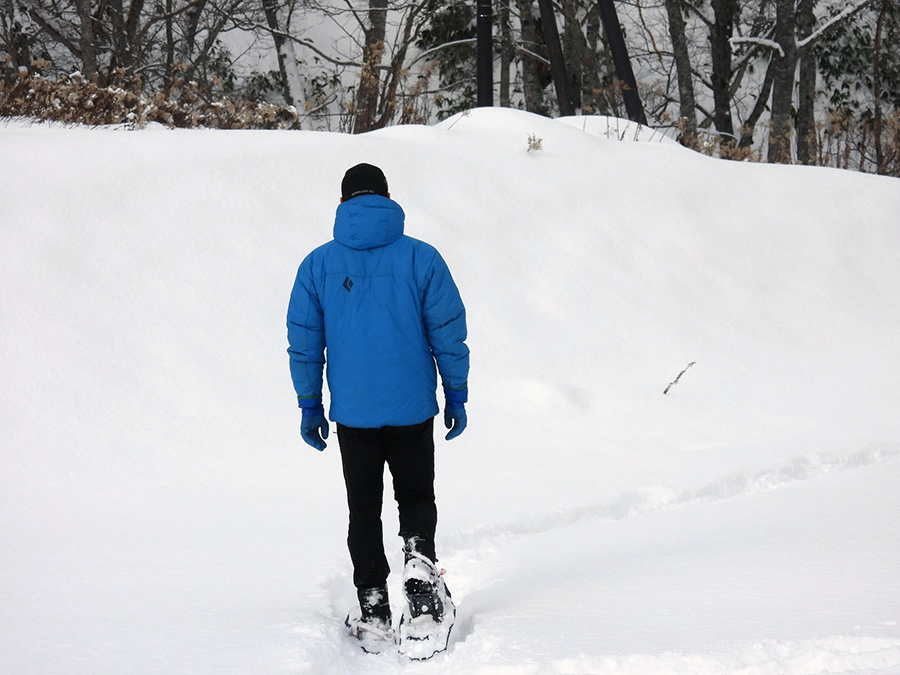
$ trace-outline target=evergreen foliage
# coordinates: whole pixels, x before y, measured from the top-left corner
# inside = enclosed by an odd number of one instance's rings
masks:
[[[434,50],[427,58],[428,62],[436,65],[438,70],[439,92],[434,98],[438,118],[443,119],[475,105],[476,95],[476,65],[475,44],[471,42],[441,46],[474,39],[476,31],[474,5],[472,1],[450,0],[432,14],[415,45],[423,51]]]
[[[816,49],[821,77],[821,91],[824,104],[825,120],[821,127],[822,147],[820,162],[844,168],[853,168],[900,176],[900,49],[900,1],[888,0],[884,2],[874,2],[849,19],[836,25],[818,44]],[[884,12],[879,60],[880,103],[884,120],[881,128],[876,130],[876,98],[874,72],[876,28],[881,8]],[[877,166],[875,147],[875,133],[881,134],[881,141],[888,150],[888,156],[882,160],[882,167]]]

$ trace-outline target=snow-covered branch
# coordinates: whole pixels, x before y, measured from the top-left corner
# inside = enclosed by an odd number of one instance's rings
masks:
[[[756,55],[756,50],[753,48],[749,48],[744,54],[739,57],[736,57],[733,65],[733,69],[736,74],[741,73],[746,68],[749,63]],[[771,45],[763,43],[763,47],[775,49]],[[761,36],[756,36],[756,39],[763,40],[772,38],[765,38]],[[773,30],[768,33],[769,36],[773,35]],[[735,79],[735,83],[739,83],[739,79]],[[731,42],[732,46],[734,46],[734,42]]]
[[[832,17],[813,33],[807,37],[796,42],[797,49],[802,49],[818,40],[824,33],[836,24],[848,18],[868,4],[872,0],[858,0],[857,2],[838,14]],[[739,44],[754,44],[772,49],[778,52],[783,59],[784,51],[781,45],[777,42],[770,39],[759,37],[733,37],[729,39],[732,46]]]
[[[426,50],[417,55],[417,56],[410,64],[410,66],[416,63],[427,56],[442,49],[453,46],[464,44],[473,44],[476,42],[476,38],[466,38],[468,39],[463,39],[451,41]]]
[[[817,40],[829,29],[837,23],[849,17],[863,8],[871,0],[859,0],[853,5],[831,18],[813,33],[804,39],[797,42],[798,49],[802,49]]]
[[[734,46],[738,44],[754,44],[763,46],[778,51],[782,59],[785,55],[783,49],[779,43],[773,40],[759,37],[732,37],[730,40],[731,45]]]
[[[526,55],[534,59],[547,65],[550,65],[550,61],[546,58],[529,50],[524,47],[520,46],[516,46],[515,49],[521,53]]]

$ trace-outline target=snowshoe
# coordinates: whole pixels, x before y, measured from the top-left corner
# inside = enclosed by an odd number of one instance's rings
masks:
[[[445,570],[438,570],[430,559],[413,551],[407,553],[407,561],[404,572],[403,585],[406,602],[399,626],[399,651],[414,660],[426,660],[447,649],[450,635],[456,617],[456,609],[443,577]]]
[[[350,636],[360,641],[359,645],[365,652],[375,654],[380,653],[395,644],[395,635],[391,625],[391,612],[386,587],[372,589],[362,589],[358,591],[359,607],[352,610],[345,619],[345,625]]]
[[[359,647],[368,654],[378,654],[395,645],[395,634],[390,625],[375,621],[363,621],[357,609],[353,609],[345,619],[345,626],[349,635],[359,641]]]

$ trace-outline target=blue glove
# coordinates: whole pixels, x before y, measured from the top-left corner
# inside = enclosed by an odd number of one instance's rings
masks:
[[[451,440],[457,437],[465,430],[467,423],[467,418],[465,409],[463,403],[446,401],[444,416],[445,427],[450,430],[445,437],[445,440]]]
[[[444,386],[445,399],[444,420],[446,428],[450,430],[444,439],[451,440],[457,437],[465,430],[467,423],[466,411],[464,405],[467,400],[468,389],[465,384],[461,389],[452,389]]]
[[[320,403],[312,407],[302,407],[302,414],[301,427],[300,429],[302,438],[306,443],[322,452],[326,447],[326,442],[322,439],[327,439],[329,432],[329,427],[324,412],[324,406]]]

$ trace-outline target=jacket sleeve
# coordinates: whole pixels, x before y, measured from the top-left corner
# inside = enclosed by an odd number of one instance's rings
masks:
[[[466,401],[469,364],[469,350],[465,342],[467,336],[466,315],[465,308],[456,285],[445,262],[436,249],[426,280],[423,310],[426,333],[445,391],[455,392],[456,400]]]
[[[307,257],[299,268],[290,299],[287,316],[288,351],[290,358],[290,372],[300,408],[318,406],[322,402],[323,372],[325,361],[325,344],[324,317],[312,272],[313,265],[311,257]]]

